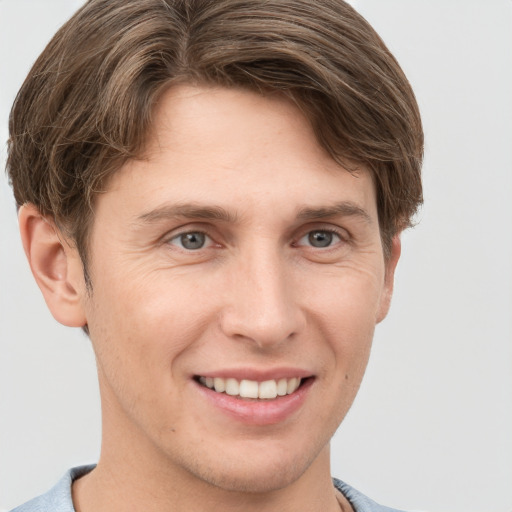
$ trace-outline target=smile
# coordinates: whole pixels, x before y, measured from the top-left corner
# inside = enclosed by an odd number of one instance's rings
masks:
[[[268,380],[261,382],[246,379],[238,380],[234,378],[206,377],[200,376],[197,380],[202,385],[218,393],[224,393],[231,396],[236,397],[252,399],[274,399],[280,396],[285,396],[293,393],[300,387],[302,380],[300,377],[284,378],[277,380]]]

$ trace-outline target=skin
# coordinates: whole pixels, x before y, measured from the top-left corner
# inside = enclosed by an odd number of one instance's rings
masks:
[[[146,158],[125,164],[97,199],[90,243],[91,294],[85,287],[80,259],[72,244],[29,204],[20,210],[20,227],[27,256],[50,309],[57,320],[70,326],[88,326],[97,361],[103,413],[103,443],[98,467],[73,485],[73,498],[78,512],[117,510],[229,511],[234,510],[328,511],[351,510],[347,501],[336,495],[330,479],[329,440],[351,406],[366,368],[375,326],[388,311],[400,243],[394,238],[390,257],[385,261],[380,238],[374,184],[366,169],[352,175],[335,163],[317,143],[310,125],[295,106],[281,95],[263,96],[248,91],[182,86],[170,89],[158,104]],[[296,368],[312,377],[301,406],[281,420],[268,425],[247,424],[232,418],[206,399],[194,376],[223,372],[268,371]],[[182,234],[204,233],[204,245],[196,249],[184,248]],[[328,243],[319,247],[312,234]]]

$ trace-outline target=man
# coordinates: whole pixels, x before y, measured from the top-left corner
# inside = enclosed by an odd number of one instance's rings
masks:
[[[388,511],[330,475],[329,440],[351,406],[366,367],[375,325],[388,313],[401,235],[421,201],[420,173],[423,139],[416,101],[404,74],[374,31],[349,5],[337,0],[244,1],[91,0],[55,36],[33,67],[17,98],[11,114],[8,167],[17,203],[23,244],[35,278],[55,319],[88,332],[96,355],[102,404],[102,450],[97,466],[72,469],[52,491],[17,510],[88,511],[126,510],[221,511],[240,510]]]

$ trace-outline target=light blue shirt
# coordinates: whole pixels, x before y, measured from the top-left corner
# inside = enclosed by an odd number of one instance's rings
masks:
[[[73,481],[90,472],[96,466],[91,465],[77,467],[69,470],[57,484],[48,492],[12,510],[11,512],[75,512],[72,500],[71,488]],[[334,485],[347,499],[351,504],[355,512],[400,512],[400,511],[379,505],[351,487],[347,484],[337,479],[333,479]]]

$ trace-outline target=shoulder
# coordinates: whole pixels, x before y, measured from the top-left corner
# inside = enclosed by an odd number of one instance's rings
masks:
[[[12,510],[11,512],[76,512],[73,506],[71,490],[72,482],[82,476],[91,471],[95,466],[91,465],[88,466],[82,466],[71,469],[67,472],[55,486],[46,493],[27,502]]]
[[[353,507],[355,512],[401,512],[398,510],[380,505],[347,484],[337,479],[333,478],[333,482],[335,486],[347,499]]]

